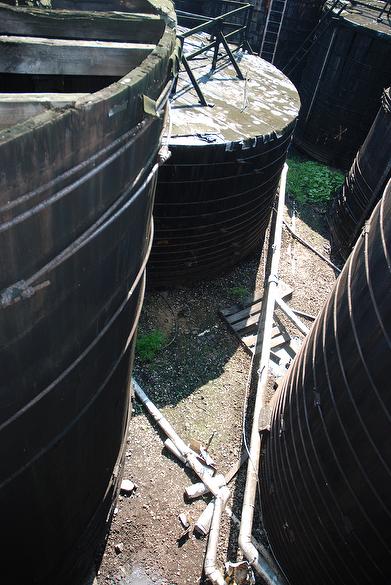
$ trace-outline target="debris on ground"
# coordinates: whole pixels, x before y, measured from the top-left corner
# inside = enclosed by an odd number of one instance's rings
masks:
[[[115,548],[116,555],[117,554],[119,554],[123,552],[124,548],[124,544],[121,542],[119,543],[117,543],[114,548]]]
[[[168,291],[147,293],[140,323],[140,333],[145,336],[152,331],[161,331],[168,340],[174,340],[169,347],[160,349],[151,361],[136,358],[135,376],[164,415],[187,443],[195,436],[215,463],[219,474],[226,477],[244,453],[243,433],[248,436],[249,422],[243,413],[251,357],[217,314],[219,309],[238,302],[232,291],[240,286],[251,297],[262,295],[264,267],[257,254],[225,275],[212,281]],[[181,530],[177,519],[182,512],[198,521],[213,497],[207,493],[194,498],[183,499],[187,489],[201,482],[189,468],[178,465],[179,459],[163,446],[164,437],[136,402],[129,429],[128,447],[132,455],[125,458],[124,478],[135,477],[139,487],[132,495],[117,502],[118,513],[114,517],[97,578],[99,585],[132,585],[139,582],[134,575],[143,574],[143,583],[162,585],[202,585],[206,582],[202,572],[207,540],[196,535],[193,520],[187,538],[178,538]],[[279,278],[294,290],[288,304],[303,320],[307,314],[316,318],[334,284],[337,271],[284,229]],[[246,463],[239,468],[230,485],[232,494],[228,504],[230,514],[223,515],[218,557],[219,566],[223,567],[227,559],[234,562],[238,561],[238,528],[246,468]],[[328,254],[325,215],[314,209],[297,204],[294,229],[296,233],[314,248]],[[254,524],[253,537],[262,545],[268,544],[258,515]],[[281,312],[278,316],[292,338],[297,334],[297,330]],[[292,204],[289,200],[284,219],[288,224],[291,220]],[[113,547],[120,542],[125,546],[119,556]],[[274,395],[274,378],[269,389],[270,398]],[[208,441],[214,431],[216,437],[208,447]],[[314,321],[307,319],[306,323],[309,328]]]
[[[235,562],[227,562],[225,565],[226,576],[225,581],[228,585],[251,585],[255,584],[255,580],[253,572],[250,565],[247,561]]]
[[[131,481],[126,479],[121,482],[120,490],[120,494],[123,495],[129,496],[133,493],[136,488],[136,485]]]

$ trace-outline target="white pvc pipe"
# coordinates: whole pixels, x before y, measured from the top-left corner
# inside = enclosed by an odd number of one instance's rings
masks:
[[[176,432],[170,423],[148,397],[133,377],[132,384],[136,395],[154,419],[189,465],[197,474],[212,494],[216,496],[205,561],[205,572],[212,583],[216,585],[226,585],[222,573],[217,569],[216,564],[217,550],[220,528],[221,516],[230,495],[230,491],[226,485],[221,487],[218,478],[211,476],[200,461],[190,447],[186,445]]]
[[[257,340],[257,348],[260,354],[260,359],[258,373],[258,380],[254,410],[245,490],[241,518],[241,523],[239,537],[239,545],[244,555],[254,569],[268,585],[282,585],[284,581],[283,577],[276,570],[259,552],[252,543],[252,532],[259,468],[259,463],[261,447],[261,438],[258,426],[261,412],[265,405],[267,380],[271,346],[271,335],[278,282],[278,272],[282,235],[282,226],[285,198],[286,182],[288,167],[285,163],[281,177],[277,213],[275,218],[274,237],[273,243],[270,242],[268,254],[271,254],[270,272],[267,278],[260,316],[258,334],[262,338]],[[258,341],[262,341],[259,347]]]
[[[217,567],[216,563],[218,542],[219,540],[221,517],[230,495],[230,492],[227,486],[222,486],[215,500],[213,516],[210,530],[206,555],[204,564],[205,576],[215,585],[227,585],[221,572]]]
[[[179,436],[169,422],[160,411],[152,402],[133,377],[132,379],[132,384],[136,395],[157,423],[167,436],[170,439],[189,465],[196,473],[212,494],[216,496],[219,492],[220,488],[219,482],[216,480],[199,460],[194,452]]]
[[[203,482],[199,482],[189,486],[185,489],[185,493],[186,497],[190,499],[194,499],[205,495],[208,493],[208,489]],[[226,484],[226,480],[224,476],[220,474],[215,475],[216,480],[221,487]]]

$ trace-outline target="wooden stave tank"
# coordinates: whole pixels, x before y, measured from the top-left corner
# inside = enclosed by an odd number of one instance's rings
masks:
[[[315,38],[307,59],[300,83],[300,95],[303,102],[294,138],[296,146],[317,160],[346,169],[350,168],[353,159],[364,140],[375,118],[380,105],[383,90],[391,84],[391,74],[389,64],[391,57],[391,27],[387,18],[378,23],[376,19],[383,4],[374,0],[367,0],[371,8],[361,8],[348,7],[348,11],[337,14],[335,10],[328,13],[321,31]],[[363,16],[355,14],[363,9]],[[326,5],[327,9],[331,4],[331,0]]]
[[[390,483],[391,453],[388,438],[391,413],[390,395],[388,391],[388,365],[390,357],[391,307],[390,299],[391,281],[391,181],[369,220],[369,228],[358,241],[341,274],[334,289],[288,373],[273,410],[270,434],[266,441],[260,473],[263,522],[273,553],[291,585],[356,585],[388,584],[391,577],[391,541],[388,528],[391,511]]]
[[[292,57],[299,52],[304,42],[311,34],[317,25],[321,16],[324,0],[288,0],[286,4],[284,15],[282,20],[273,64],[287,74],[294,84],[299,87],[301,76],[306,60],[305,56],[293,67]],[[268,59],[267,54],[271,47],[265,44],[261,53],[261,57]],[[281,0],[272,0],[269,6],[269,10],[273,8],[274,3],[280,3]],[[270,37],[274,45],[275,36],[272,34]],[[271,29],[271,33],[276,32],[278,29]],[[266,36],[265,41],[269,39]]]
[[[96,550],[103,537],[116,497],[129,415],[130,375],[136,328],[145,286],[145,265],[152,239],[151,216],[157,169],[157,158],[164,122],[163,110],[171,86],[170,72],[175,54],[175,15],[170,1],[113,1],[110,9],[126,11],[129,6],[158,17],[162,24],[155,46],[140,66],[128,72],[119,81],[94,94],[80,98],[73,107],[47,111],[0,132],[0,158],[3,171],[0,176],[0,222],[1,261],[0,330],[2,385],[0,392],[0,440],[1,448],[0,504],[3,530],[8,539],[2,539],[3,579],[42,585],[82,584],[93,563]],[[9,12],[12,27],[17,27],[22,10],[0,5],[3,16]],[[143,94],[147,96],[162,112],[151,116],[144,111]],[[100,3],[79,2],[78,9],[103,10]],[[75,2],[60,1],[53,8],[75,8]],[[63,230],[65,220],[69,229]]]
[[[247,59],[251,61],[249,77],[253,74],[254,67],[264,71],[259,76],[265,84],[269,82],[271,91],[277,101],[281,98],[281,114],[284,121],[274,132],[270,122],[267,132],[237,137],[236,129],[229,139],[210,133],[210,123],[191,121],[192,128],[201,130],[188,133],[189,125],[182,132],[182,121],[178,121],[177,134],[173,115],[173,128],[169,144],[171,158],[160,168],[154,207],[155,236],[147,271],[148,286],[157,287],[169,287],[189,284],[195,281],[210,278],[227,271],[254,252],[262,243],[269,219],[273,201],[294,128],[299,107],[299,99],[296,90],[286,77],[273,66],[258,57],[237,53],[239,65],[244,68]],[[216,98],[216,89],[203,88],[206,98],[216,106],[207,109],[213,116],[220,116],[221,104]],[[266,93],[257,95],[258,100],[272,109],[272,102],[268,104]],[[238,123],[241,132],[249,128],[247,119],[242,129]],[[223,115],[220,128],[225,124]],[[215,193],[221,189],[225,193]],[[203,111],[197,107],[194,111]]]
[[[328,218],[333,252],[340,255],[345,261],[359,236],[360,231],[383,193],[384,187],[391,176],[391,91],[389,87],[383,94],[381,107],[367,137],[357,155],[341,189],[336,194],[332,202]]]

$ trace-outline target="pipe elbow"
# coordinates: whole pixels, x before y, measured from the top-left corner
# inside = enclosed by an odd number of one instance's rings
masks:
[[[246,532],[248,531],[243,531],[243,533],[241,529],[238,541],[239,547],[243,553],[244,556],[251,565],[252,565],[258,562],[259,554],[257,550],[251,541],[251,535]]]
[[[211,566],[208,571],[205,563],[204,569],[205,571],[205,575],[210,582],[214,585],[226,585],[226,583],[223,576],[221,572],[213,566],[214,567]]]

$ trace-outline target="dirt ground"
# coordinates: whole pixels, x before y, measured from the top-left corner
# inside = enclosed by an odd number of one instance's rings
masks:
[[[238,461],[243,450],[243,431],[248,433],[250,425],[243,421],[250,356],[228,329],[219,316],[218,309],[235,303],[232,288],[243,287],[251,295],[263,289],[263,264],[258,253],[229,273],[212,281],[198,283],[190,288],[147,293],[140,324],[140,334],[158,329],[166,333],[168,344],[150,364],[136,360],[134,376],[186,442],[196,438],[205,444],[214,432],[209,452],[216,462],[218,471],[224,474]],[[130,425],[124,472],[124,478],[132,480],[138,487],[130,497],[120,496],[103,557],[97,576],[98,585],[180,585],[205,583],[203,568],[206,539],[198,537],[191,531],[185,537],[177,515],[185,511],[191,522],[195,522],[210,500],[206,497],[189,503],[184,500],[184,489],[197,479],[163,448],[164,438],[136,402]],[[336,274],[330,266],[290,236],[284,228],[279,277],[294,289],[289,305],[313,315],[319,312],[334,284]],[[288,201],[284,219],[304,238],[329,258],[329,245],[324,211],[298,205],[292,221],[292,202]],[[223,521],[218,560],[221,568],[226,560],[236,561],[239,552],[237,546],[238,529],[226,514]],[[229,506],[240,517],[246,465],[229,485],[232,494]],[[264,541],[261,523],[256,518],[254,535]],[[249,397],[246,421],[250,418],[252,401]]]

